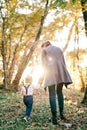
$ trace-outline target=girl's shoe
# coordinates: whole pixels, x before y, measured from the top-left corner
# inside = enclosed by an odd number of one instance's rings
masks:
[[[28,122],[29,118],[30,117],[25,116],[23,119],[27,122]]]

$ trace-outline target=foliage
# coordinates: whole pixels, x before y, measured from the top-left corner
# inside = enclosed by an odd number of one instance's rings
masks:
[[[23,61],[27,55],[27,51],[28,53],[30,49],[38,31],[39,26],[40,22],[40,19],[43,13],[43,9],[40,5],[38,9],[38,5],[32,5],[34,6],[29,5],[30,4],[25,1],[23,4],[23,1],[18,2],[17,0],[13,1],[6,1],[1,4],[5,7],[1,6],[1,13],[2,23],[3,31],[1,33],[3,34],[4,40],[3,42],[3,38],[1,42],[2,44],[2,48],[3,46],[2,53],[3,63],[5,67],[3,68],[4,70],[4,77],[6,81],[6,77],[8,77],[7,81],[9,85],[10,84],[12,83],[12,79],[14,78],[14,74],[17,69],[18,72],[18,68],[21,62],[23,63]],[[18,9],[25,9],[27,4],[27,6],[29,6],[29,11],[30,9],[32,10],[30,14],[24,14],[19,12]],[[2,8],[4,8],[6,11],[4,15],[3,12]],[[22,57],[20,54],[22,51]],[[5,78],[5,74],[7,75]],[[3,20],[4,18],[4,22]],[[6,68],[8,69],[5,69]]]
[[[15,77],[16,73],[20,71],[21,72],[19,68],[22,68],[19,66],[23,66],[26,62],[25,60],[34,42],[37,35],[38,30],[40,26],[40,21],[43,16],[44,12],[44,6],[46,1],[45,0],[37,1],[32,1],[32,5],[26,0],[27,1],[20,0],[20,3],[19,0],[1,0],[2,2],[2,4],[0,10],[2,15],[1,16],[2,19],[0,23],[0,24],[2,28],[3,22],[3,18],[4,18],[4,42],[5,54],[4,52],[6,59],[6,63],[5,63],[7,66],[6,73],[8,78],[8,82],[10,85]],[[53,12],[54,12],[51,16],[51,18],[48,22],[48,19],[45,20],[45,24],[47,22],[48,24],[47,26],[45,25],[42,31],[42,38],[39,44],[40,44],[45,40],[49,39],[54,40],[55,38],[55,32],[58,31],[58,33],[62,31],[65,28],[70,28],[69,23],[70,25],[73,21],[73,26],[75,26],[77,21],[83,18],[80,16],[82,10],[81,5],[79,0],[76,1],[76,4],[75,1],[76,0],[70,0],[70,2],[67,2],[63,0],[53,0],[49,2],[49,5],[47,13],[47,17],[49,17],[50,13]],[[82,32],[83,26],[80,25],[80,22],[78,25],[79,32]],[[72,35],[71,36],[72,32],[70,29],[70,36],[67,36],[68,42],[68,44],[70,40]],[[2,39],[0,39],[0,50],[2,50],[2,46],[1,45]],[[2,30],[0,27],[0,35],[2,38]],[[32,58],[30,62],[32,62],[31,63],[33,67],[33,62],[34,58]],[[36,52],[35,51],[33,57],[35,57],[37,56]],[[32,12],[31,13],[27,13],[28,10]],[[38,50],[39,54],[41,50]],[[20,79],[19,75],[17,78],[18,79],[19,78]],[[26,8],[26,12],[25,14],[25,10]],[[22,76],[22,72],[20,75]],[[3,11],[4,9],[5,13]]]
[[[4,84],[0,84],[0,89],[5,89],[5,85]]]
[[[75,51],[71,51],[67,53],[67,56],[66,56],[70,63],[70,67],[69,65],[70,71],[72,70],[72,78],[74,82],[74,86],[77,86],[79,90],[84,91],[86,84],[86,63],[85,59],[86,53],[86,49],[79,49],[79,50],[78,55],[77,52],[78,50],[76,49],[73,50]]]
[[[86,130],[87,128],[87,108],[85,105],[81,105],[80,103],[82,96],[83,98],[83,93],[81,93],[73,89],[73,90],[68,89],[64,89],[65,101],[65,116],[67,117],[67,121],[61,121],[58,113],[58,121],[60,125],[55,126],[50,122],[48,118],[51,117],[51,113],[48,100],[49,100],[48,95],[47,93],[46,95],[42,89],[37,89],[39,90],[35,90],[34,96],[34,100],[33,109],[31,115],[31,120],[30,118],[29,122],[25,122],[23,119],[25,111],[25,107],[20,96],[18,92],[16,93],[12,93],[4,91],[0,91],[0,130],[15,130],[13,129],[20,130],[41,130],[64,130],[68,129],[73,130]]]
[[[73,3],[77,2],[75,1],[77,0],[72,0]]]

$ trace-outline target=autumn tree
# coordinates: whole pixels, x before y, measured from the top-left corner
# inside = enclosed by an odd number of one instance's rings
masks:
[[[4,78],[3,81],[4,83],[6,88],[8,88],[8,75],[9,77],[8,72],[8,67],[9,65],[8,66],[9,62],[10,54],[8,53],[10,50],[10,41],[8,40],[10,36],[9,32],[10,28],[9,26],[8,19],[8,18],[12,17],[7,13],[9,12],[8,7],[9,6],[5,3],[6,2],[1,0],[0,11],[1,25],[1,36],[2,34],[1,39],[2,37],[1,42],[1,51],[3,63]],[[15,1],[15,6],[17,4]]]
[[[82,9],[83,19],[84,19],[85,31],[86,37],[87,35],[87,0],[80,0],[82,1],[76,0],[71,0],[67,2],[68,1],[58,0],[54,1],[56,0],[54,0],[53,3],[57,9],[57,6],[61,6],[60,7],[65,9],[67,6],[68,5],[70,4],[71,5],[74,7],[77,7],[73,9],[75,9],[76,10],[76,14],[75,21],[72,27],[72,30],[74,26],[75,28],[76,35],[75,33],[76,37],[77,37],[75,43],[76,41],[79,47],[79,39],[78,41],[79,37],[78,39],[79,33],[79,28],[77,20],[78,20],[78,15],[77,17],[78,12],[77,11],[79,8]],[[82,72],[83,74],[82,70],[83,69],[79,67],[81,66],[78,65],[78,69],[81,81],[82,82],[82,86],[83,86],[81,91],[84,91],[84,97],[82,102],[85,103],[87,102],[87,86],[86,84],[86,89],[85,86],[86,82],[84,82]],[[76,57],[79,65],[79,50],[79,49],[78,47],[76,54]],[[68,40],[64,48],[64,52],[65,50],[68,46],[68,45],[70,38],[71,35],[69,35]],[[81,8],[80,6],[81,4]],[[83,90],[85,89],[85,91]]]
[[[45,10],[43,6],[39,6],[39,9],[37,4],[37,7],[36,4],[37,2],[32,5],[29,5],[28,1],[25,1],[25,3],[22,1],[18,2],[18,0],[12,1],[8,0],[10,1],[2,1],[1,11],[2,25],[2,51],[3,65],[4,65],[3,69],[5,74],[4,73],[5,87],[8,88],[11,84],[16,86],[18,85],[23,72],[32,55],[34,50],[36,47],[42,31],[42,29],[47,12],[48,0],[46,2],[46,6],[44,2]],[[30,14],[27,15],[26,13],[24,14],[18,11],[22,8],[22,11],[26,9],[26,4],[28,8],[29,7],[30,10],[32,10]],[[3,18],[3,7],[6,11],[5,13],[4,11],[4,15],[5,17]],[[21,57],[20,55],[20,51],[21,52],[23,53]],[[15,76],[14,74],[17,69],[17,73]],[[14,80],[11,79],[15,78],[14,79]],[[5,39],[6,36],[6,41]]]
[[[37,46],[40,35],[42,35],[43,39],[41,40],[51,39],[55,39],[55,32],[63,30],[65,27],[69,28],[69,33],[67,36],[66,44],[63,50],[65,52],[69,44],[72,37],[73,31],[76,25],[78,19],[80,19],[81,8],[81,4],[79,0],[78,3],[74,4],[73,4],[72,0],[69,2],[61,0],[55,0],[47,1],[49,0],[43,1],[32,1],[32,3],[31,5],[28,1],[24,1],[20,0],[20,2],[17,0],[12,0],[4,1],[2,0],[1,12],[2,23],[1,21],[2,30],[1,32],[2,34],[5,38],[2,37],[3,40],[4,38],[4,42],[2,42],[2,49],[3,49],[2,53],[3,61],[5,61],[5,63],[6,67],[3,67],[5,80],[5,86],[7,83],[7,86],[13,85],[14,86],[18,86],[20,80],[24,70],[26,67],[29,61],[32,60],[31,58],[35,49]],[[52,19],[48,21],[46,16],[47,16],[52,12],[54,12],[51,18]],[[67,25],[69,25],[70,22],[72,24],[71,27]],[[5,10],[4,13],[6,15],[3,15],[3,9]],[[5,16],[5,20],[4,21],[2,16]],[[46,23],[46,21],[48,25],[45,25],[44,22]],[[5,49],[4,51],[3,46],[3,44]],[[30,13],[26,13],[29,11],[30,11]],[[53,20],[52,22],[50,21]],[[43,32],[42,30],[43,27]],[[5,59],[3,58],[6,57]],[[73,9],[72,7],[73,5]],[[4,52],[4,56],[3,54]]]

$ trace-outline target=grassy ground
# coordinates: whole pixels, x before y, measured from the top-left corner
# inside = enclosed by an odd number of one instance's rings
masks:
[[[31,115],[31,120],[30,118],[29,122],[25,122],[23,119],[25,111],[25,107],[22,101],[22,99],[19,93],[15,93],[3,91],[0,91],[0,130],[87,130],[87,106],[85,105],[80,104],[81,100],[82,100],[83,94],[74,90],[70,89],[64,89],[65,105],[65,115],[68,120],[64,122],[65,121],[61,121],[58,113],[58,121],[60,125],[53,126],[51,122],[49,122],[48,118],[51,117],[50,107],[49,105],[48,92],[47,94],[41,89],[36,89],[34,93],[34,100],[33,109]]]

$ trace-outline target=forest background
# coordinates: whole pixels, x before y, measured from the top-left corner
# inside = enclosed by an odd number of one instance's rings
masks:
[[[60,124],[63,128],[60,129],[65,129],[62,125],[66,125],[66,129],[71,128],[69,129],[86,130],[87,128],[87,121],[86,123],[87,115],[87,57],[87,0],[0,0],[0,101],[1,105],[0,109],[1,113],[0,112],[1,120],[0,118],[1,129],[15,129],[13,128],[20,129],[24,129],[28,127],[36,130],[38,125],[38,130],[48,129],[53,130],[58,130],[58,128],[54,128],[50,123],[48,126],[48,122],[45,118],[50,115],[49,109],[48,111],[44,111],[44,108],[48,108],[48,96],[44,95],[44,91],[43,93],[41,89],[38,93],[37,88],[41,88],[43,78],[42,74],[41,61],[41,45],[44,41],[49,40],[52,44],[61,48],[64,54],[66,61],[67,67],[74,83],[70,86],[71,90],[65,90],[66,98],[65,102],[67,107],[66,114],[68,118],[70,114],[71,116],[69,121],[73,123]],[[18,108],[21,108],[22,104],[21,99],[17,95],[18,91],[22,85],[26,77],[30,78],[32,77],[33,82],[36,86],[35,97],[36,103],[33,112],[32,119],[29,123],[34,122],[32,125],[23,123],[21,119],[22,112],[24,111],[24,107],[18,111]],[[86,106],[76,104],[77,100]],[[40,116],[36,118],[35,114],[39,111]],[[42,97],[41,99],[42,92],[45,103],[41,104],[43,102]],[[10,122],[10,116],[13,119]],[[6,118],[4,120],[3,114]],[[19,118],[15,117],[19,115]],[[73,93],[71,92],[73,88]],[[42,124],[44,126],[41,128]],[[14,101],[15,107],[13,104]],[[39,102],[40,104],[36,104]],[[77,115],[74,114],[77,113]]]
[[[19,0],[1,0],[0,5],[0,15],[1,19],[0,20],[0,52],[1,50],[0,57],[0,80],[1,86],[5,87],[7,89],[13,89],[18,90],[19,87],[22,82],[26,76],[30,77],[41,85],[39,82],[41,82],[41,59],[40,61],[41,53],[41,45],[44,41],[49,40],[55,45],[61,47],[64,53],[66,60],[67,66],[70,72],[71,76],[73,80],[73,87],[78,89],[84,92],[86,87],[87,77],[87,43],[86,45],[87,39],[87,0],[51,0],[31,0],[33,1],[27,0],[23,0],[25,1]],[[39,73],[37,78],[37,73]]]

